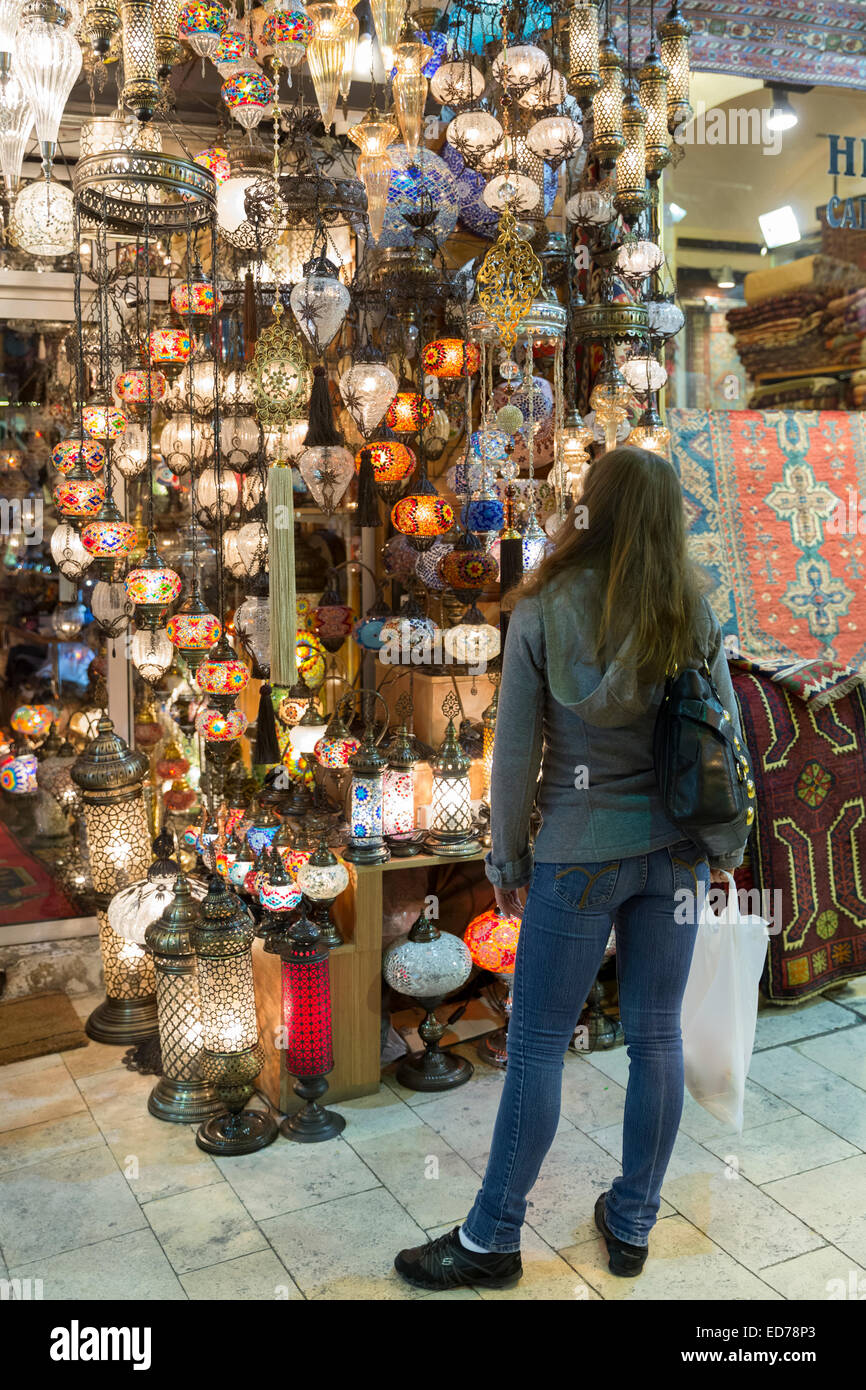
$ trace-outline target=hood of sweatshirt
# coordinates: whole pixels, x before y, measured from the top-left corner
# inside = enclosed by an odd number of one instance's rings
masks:
[[[661,686],[638,683],[634,668],[628,661],[630,638],[604,660],[595,657],[593,636],[598,627],[600,600],[597,579],[593,571],[579,571],[575,574],[560,577],[545,587],[540,596],[544,631],[548,681],[553,696],[591,726],[616,728],[630,725],[647,712],[660,697]],[[712,620],[704,608],[700,614],[706,628],[699,634],[703,647],[709,635]]]

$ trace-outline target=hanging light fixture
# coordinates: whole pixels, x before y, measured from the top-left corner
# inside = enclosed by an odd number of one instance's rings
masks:
[[[41,147],[43,170],[49,179],[56,150],[60,122],[66,102],[81,70],[82,54],[70,23],[71,14],[50,0],[28,0],[22,11],[17,33],[15,51],[15,70],[34,117],[37,138]]]
[[[398,388],[398,379],[385,363],[362,356],[362,360],[352,363],[341,375],[339,381],[340,394],[352,418],[365,437],[380,423]]]
[[[308,447],[302,452],[298,461],[298,470],[317,503],[328,516],[333,514],[352,480],[355,470],[354,460],[350,451],[342,445],[320,445]]]
[[[163,628],[137,630],[132,639],[131,652],[132,664],[145,682],[155,688],[171,666],[174,659],[175,652]]]
[[[329,260],[324,249],[305,263],[303,278],[293,287],[290,297],[290,306],[300,329],[317,354],[321,356],[338,332],[345,318],[350,302],[350,293],[339,279],[337,267]]]
[[[52,556],[62,575],[72,582],[76,582],[84,573],[91,563],[91,557],[81,542],[77,529],[69,523],[60,523],[52,533],[50,545]]]
[[[481,109],[474,109],[458,113],[449,123],[446,129],[446,141],[452,146],[471,169],[478,169],[502,143],[504,132],[500,121],[488,111]]]
[[[483,95],[486,84],[483,73],[466,59],[459,59],[441,63],[430,80],[430,92],[435,101],[441,106],[457,110],[466,105],[480,99]]]
[[[265,42],[272,47],[281,67],[285,69],[291,85],[291,70],[303,61],[314,32],[313,22],[302,5],[292,4],[283,8],[273,10],[265,20],[262,33]]]
[[[68,255],[74,250],[74,219],[72,194],[67,186],[56,181],[39,180],[24,186],[15,197],[9,223],[9,236],[12,243],[27,254],[37,257],[54,258]]]
[[[159,100],[161,91],[158,76],[158,63],[154,30],[152,0],[121,0],[120,8],[123,64],[123,85],[120,99],[140,122],[150,121]]]
[[[667,372],[665,368],[652,353],[645,351],[628,358],[623,364],[621,370],[624,378],[635,393],[642,396],[661,390],[667,379]]]
[[[153,24],[157,63],[157,73],[160,78],[167,77],[171,69],[181,56],[181,46],[178,40],[180,9],[180,0],[153,0]]]
[[[33,115],[25,92],[15,73],[7,72],[0,82],[0,164],[6,187],[7,196],[11,198],[18,186],[25,152],[33,129]],[[2,71],[2,59],[7,56],[0,50],[0,71]],[[12,0],[13,4],[17,5],[17,0]]]
[[[668,459],[671,440],[671,433],[663,424],[657,410],[655,393],[650,393],[647,405],[625,441],[630,445],[646,449]]]
[[[307,49],[307,61],[326,133],[332,127],[346,54],[346,47],[352,37],[354,15],[352,11],[328,0],[317,0],[308,6],[308,14],[313,24],[313,34]]]
[[[645,151],[647,176],[655,179],[671,161],[670,137],[668,129],[668,70],[660,58],[655,46],[655,35],[652,28],[652,9],[651,5],[650,47],[645,61],[638,74],[639,101],[646,114]]]
[[[136,627],[154,632],[162,628],[169,609],[182,590],[181,577],[163,561],[156,549],[155,536],[150,533],[146,551],[140,565],[130,570],[125,580],[127,594],[135,609]]]
[[[667,122],[669,132],[674,133],[678,127],[691,119],[693,113],[690,101],[690,62],[689,41],[693,28],[682,15],[680,0],[675,0],[666,18],[658,27],[662,63],[668,71],[667,88]]]
[[[427,79],[423,70],[433,53],[433,48],[411,36],[410,30],[396,47],[394,55],[396,67],[392,88],[395,106],[402,136],[411,162],[415,160],[421,139],[422,120],[427,94]]]
[[[23,0],[0,0],[0,79],[5,87],[16,46],[17,30],[23,6]]]
[[[629,84],[623,107],[623,132],[625,144],[616,161],[616,194],[614,200],[616,208],[626,216],[634,217],[647,206],[645,137],[646,133],[646,115],[638,100],[634,83]]]
[[[224,9],[214,0],[190,0],[180,10],[178,18],[178,35],[188,43],[195,53],[204,59],[213,57],[217,50],[221,37],[227,26],[228,18]]]
[[[371,0],[370,5],[376,35],[385,72],[390,73],[394,66],[394,55],[406,6],[406,0]]]
[[[251,130],[258,125],[267,111],[273,106],[274,96],[273,84],[259,71],[243,71],[231,77],[224,82],[221,89],[221,97],[234,119],[246,130]]]
[[[363,183],[367,197],[367,211],[370,234],[374,242],[378,241],[383,231],[385,214],[387,210],[388,196],[393,168],[388,154],[374,156],[360,155],[357,160],[357,174]]]
[[[600,83],[598,6],[596,0],[571,0],[569,11],[569,59],[568,90],[576,98],[583,109],[587,109]]]
[[[185,659],[188,667],[193,671],[217,643],[222,633],[221,623],[209,610],[202,599],[195,579],[191,593],[166,624],[166,634],[169,640]]]
[[[623,150],[625,142],[622,126],[623,119],[624,65],[609,20],[609,0],[605,0],[605,29],[600,48],[599,63],[600,86],[592,98],[593,135],[589,150],[590,157],[610,165]]]

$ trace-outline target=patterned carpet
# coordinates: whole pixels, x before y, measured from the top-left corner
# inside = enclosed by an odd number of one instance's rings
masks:
[[[815,709],[764,676],[732,668],[731,674],[759,787],[755,828],[750,843],[752,878],[757,889],[781,892],[781,930],[771,936],[764,985],[767,996],[777,1003],[798,1003],[847,978],[866,973],[866,833],[866,700],[861,686],[838,702]]]
[[[736,640],[753,658],[821,657],[866,667],[866,515],[851,511],[852,498],[866,498],[866,424],[862,415],[839,412],[730,411],[722,412],[670,410],[666,421],[672,433],[672,457],[681,474],[689,517],[692,553],[715,580],[710,596],[726,636]]]
[[[42,922],[77,917],[80,912],[55,885],[47,870],[10,832],[0,821],[0,926],[16,923]]]

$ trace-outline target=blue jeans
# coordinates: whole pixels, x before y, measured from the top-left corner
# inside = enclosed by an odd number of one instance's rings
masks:
[[[500,1253],[518,1250],[527,1201],[559,1123],[563,1058],[600,965],[615,920],[620,1011],[630,1064],[624,1116],[622,1175],[614,1179],[606,1200],[606,1220],[612,1233],[626,1243],[645,1247],[660,1205],[660,1192],[681,1117],[684,1088],[680,1013],[696,935],[695,911],[684,922],[675,920],[675,892],[709,882],[709,865],[691,841],[638,857],[580,865],[536,864],[522,922],[514,973],[512,1014],[508,1034],[508,1065],[484,1181],[464,1226],[468,1238]]]

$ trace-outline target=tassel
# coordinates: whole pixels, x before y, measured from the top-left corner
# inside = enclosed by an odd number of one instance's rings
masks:
[[[265,682],[261,685],[256,730],[256,736],[252,759],[254,764],[267,765],[281,762],[281,755],[277,735],[276,721],[271,696],[272,689],[269,683]]]
[[[357,493],[356,524],[362,528],[372,528],[382,526],[381,518],[372,462],[371,452],[367,447],[361,450]]]
[[[309,426],[303,447],[326,446],[342,445],[343,440],[336,428],[325,367],[317,364],[314,368],[314,378],[309,401]]]
[[[258,335],[257,311],[254,282],[252,274],[248,269],[245,276],[244,287],[243,312],[244,359],[247,363],[253,360]]]
[[[268,515],[271,648],[270,678],[273,685],[290,687],[298,681],[296,642],[297,638],[297,614],[295,581],[293,475],[292,467],[279,459],[270,467],[268,475]]]
[[[516,537],[502,536],[500,540],[499,553],[500,577],[500,603],[508,592],[519,583],[523,575],[523,562],[522,539],[519,535]]]

